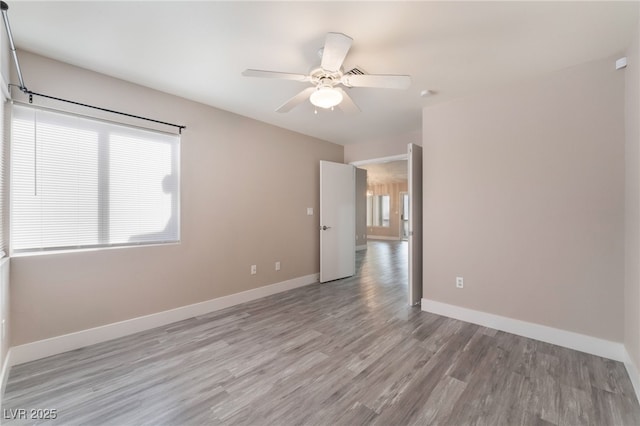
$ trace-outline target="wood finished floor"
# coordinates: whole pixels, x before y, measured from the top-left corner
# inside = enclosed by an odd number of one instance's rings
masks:
[[[359,252],[356,277],[309,286],[123,338],[13,367],[8,381],[3,408],[7,410],[39,408],[58,410],[57,424],[105,424],[352,425],[366,424],[387,425],[640,425],[640,409],[624,366],[620,363],[428,313],[406,306],[406,242],[370,242],[367,252]],[[22,424],[31,422],[5,420],[6,424]]]

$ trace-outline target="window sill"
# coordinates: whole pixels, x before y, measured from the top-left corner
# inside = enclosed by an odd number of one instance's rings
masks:
[[[181,245],[181,241],[175,241],[177,242],[157,243],[141,244],[119,245],[98,247],[70,249],[58,249],[24,252],[14,253],[10,256],[13,258],[26,257],[50,255],[63,254],[82,253],[109,250],[141,248]]]

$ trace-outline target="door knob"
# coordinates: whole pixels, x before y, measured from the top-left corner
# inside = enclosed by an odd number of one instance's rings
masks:
[[[326,230],[332,228],[329,226],[321,226],[320,229],[322,230]]]

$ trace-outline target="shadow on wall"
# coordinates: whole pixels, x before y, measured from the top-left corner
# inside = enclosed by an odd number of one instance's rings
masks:
[[[171,214],[164,229],[157,232],[134,235],[130,237],[129,242],[132,243],[156,242],[171,241],[175,239],[171,237],[177,235],[178,219],[178,210],[177,206],[178,200],[178,193],[177,189],[178,185],[178,178],[173,174],[168,174],[162,180],[162,184],[163,193],[170,195]]]

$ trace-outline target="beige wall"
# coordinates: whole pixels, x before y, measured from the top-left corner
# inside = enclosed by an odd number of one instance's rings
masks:
[[[366,213],[367,181],[367,170],[356,168],[356,246],[366,246],[367,240]]]
[[[368,237],[373,239],[377,236],[390,237],[400,239],[401,235],[400,228],[400,192],[408,192],[408,183],[406,182],[373,185],[369,185],[367,189],[369,191],[374,195],[390,195],[390,227],[367,227]]]
[[[624,341],[628,352],[637,369],[640,365],[640,222],[640,125],[639,121],[640,113],[640,34],[637,27],[631,45],[627,51],[628,65],[625,71],[625,123],[626,137],[625,168],[626,172],[625,187],[625,291],[625,328]]]
[[[319,160],[343,162],[343,147],[285,130],[223,111],[21,51],[21,63],[28,86],[36,91],[186,125],[181,147],[181,244],[42,255],[12,258],[11,269],[12,346],[199,302],[319,272],[318,210],[319,206]],[[258,264],[258,275],[250,276],[251,264]],[[282,261],[282,271],[274,271],[274,261]],[[314,207],[314,216],[306,216],[306,207]]]
[[[624,73],[615,71],[613,57],[572,68],[500,90],[425,108],[423,112],[424,206],[424,298],[620,342],[623,338],[624,232]],[[455,276],[464,276],[465,289],[455,289]]]

